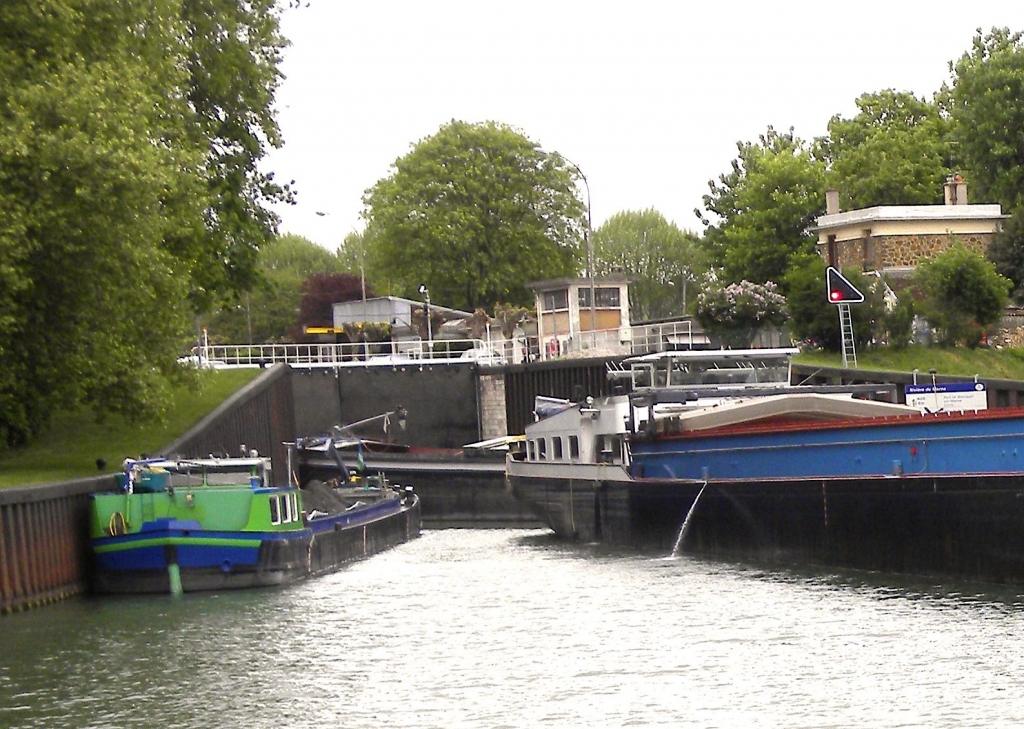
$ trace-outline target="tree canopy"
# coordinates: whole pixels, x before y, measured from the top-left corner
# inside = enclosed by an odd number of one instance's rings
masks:
[[[631,321],[642,321],[680,315],[685,313],[684,291],[686,286],[693,284],[706,269],[697,234],[681,230],[652,208],[644,211],[625,211],[614,214],[594,232],[595,272],[601,276],[619,270],[629,275]],[[696,291],[691,289],[691,298],[696,297]]]
[[[270,342],[293,341],[296,333],[301,333],[302,327],[299,317],[303,283],[313,274],[336,274],[351,271],[335,254],[303,237],[289,234],[273,239],[261,248],[259,258],[258,280],[251,290],[236,300],[231,300],[203,320],[209,331],[211,341],[236,343],[245,342]]]
[[[921,310],[938,333],[940,343],[947,345],[962,343],[974,346],[980,342],[982,330],[1000,320],[1013,284],[997,272],[993,264],[980,254],[967,250],[961,243],[955,243],[950,249],[919,265],[914,274],[914,283],[922,297]]]
[[[862,94],[855,102],[860,112],[850,120],[834,115],[828,125],[828,135],[816,140],[816,155],[829,166],[829,185],[840,192],[843,210],[886,205],[934,204],[943,202],[943,184],[950,171],[950,124],[937,103],[925,101],[908,92],[891,90]]]
[[[984,36],[978,29],[970,50],[951,66],[954,76],[950,97],[955,139],[965,165],[964,175],[972,186],[972,198],[999,204],[1008,212],[1016,211],[1024,198],[1024,106],[1020,101],[1024,96],[1024,49],[1021,32],[1012,33],[1006,28],[996,28]]]
[[[252,278],[257,248],[272,234],[276,219],[266,206],[273,199],[287,199],[288,192],[257,171],[256,164],[268,146],[280,143],[271,110],[281,46],[276,5],[270,0],[242,3],[225,0],[128,0],[115,4],[80,0],[10,0],[0,5],[0,119],[0,408],[0,443],[20,444],[42,429],[52,408],[89,404],[101,411],[140,417],[159,411],[162,375],[170,375],[196,309],[221,293],[241,290]]]
[[[525,284],[533,280],[578,274],[585,222],[584,211],[575,184],[580,172],[560,155],[546,152],[513,128],[493,122],[474,124],[453,120],[434,135],[416,143],[410,153],[396,161],[391,175],[377,182],[364,196],[368,266],[377,285],[410,297],[422,283],[428,287],[435,301],[471,311],[478,307],[491,308],[498,302],[528,305],[533,301]]]
[[[986,253],[987,257],[996,267],[997,272],[1012,282],[1011,299],[1018,305],[1024,304],[1024,209],[1018,209],[1003,225],[1002,230],[995,235]]]
[[[317,273],[308,277],[301,285],[301,298],[297,326],[294,336],[296,340],[303,341],[303,327],[329,327],[333,325],[333,304],[362,299],[362,282],[359,276],[348,273],[323,274]],[[367,297],[374,297],[374,293],[371,289],[366,292]]]
[[[732,163],[731,172],[709,182],[710,193],[703,197],[704,211],[696,210],[697,217],[708,226],[703,241],[712,263],[722,271],[722,278],[731,283],[744,279],[762,282],[781,282],[793,256],[814,251],[815,239],[810,230],[817,216],[824,212],[825,167],[791,129],[782,134],[770,127],[757,144],[742,142],[737,144],[739,155]]]

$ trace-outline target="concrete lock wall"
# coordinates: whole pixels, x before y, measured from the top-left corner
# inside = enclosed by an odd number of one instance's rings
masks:
[[[391,417],[388,434],[383,431],[383,421],[379,420],[354,429],[359,436],[384,440],[389,436],[399,443],[426,447],[457,448],[480,439],[480,417],[476,365],[466,365],[344,367],[320,370],[296,368],[293,374],[296,432],[298,436],[324,434],[336,425],[346,425],[402,408],[406,410],[406,427],[402,431],[395,417]]]

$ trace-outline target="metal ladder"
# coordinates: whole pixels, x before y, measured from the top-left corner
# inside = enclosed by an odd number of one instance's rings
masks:
[[[842,366],[844,369],[850,367],[857,368],[855,346],[852,321],[852,316],[849,304],[838,304],[842,341]]]

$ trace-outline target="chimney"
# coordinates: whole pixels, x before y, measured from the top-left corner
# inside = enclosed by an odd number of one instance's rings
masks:
[[[961,175],[957,174],[947,178],[944,188],[944,197],[946,205],[968,205],[968,199],[967,186]]]
[[[839,191],[835,189],[828,189],[826,192],[826,214],[829,215],[840,213]]]

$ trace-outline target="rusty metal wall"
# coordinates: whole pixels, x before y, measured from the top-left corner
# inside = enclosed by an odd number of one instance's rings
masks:
[[[86,541],[88,510],[88,494],[113,485],[113,477],[108,475],[59,484],[0,490],[0,615],[66,598],[87,589]]]

